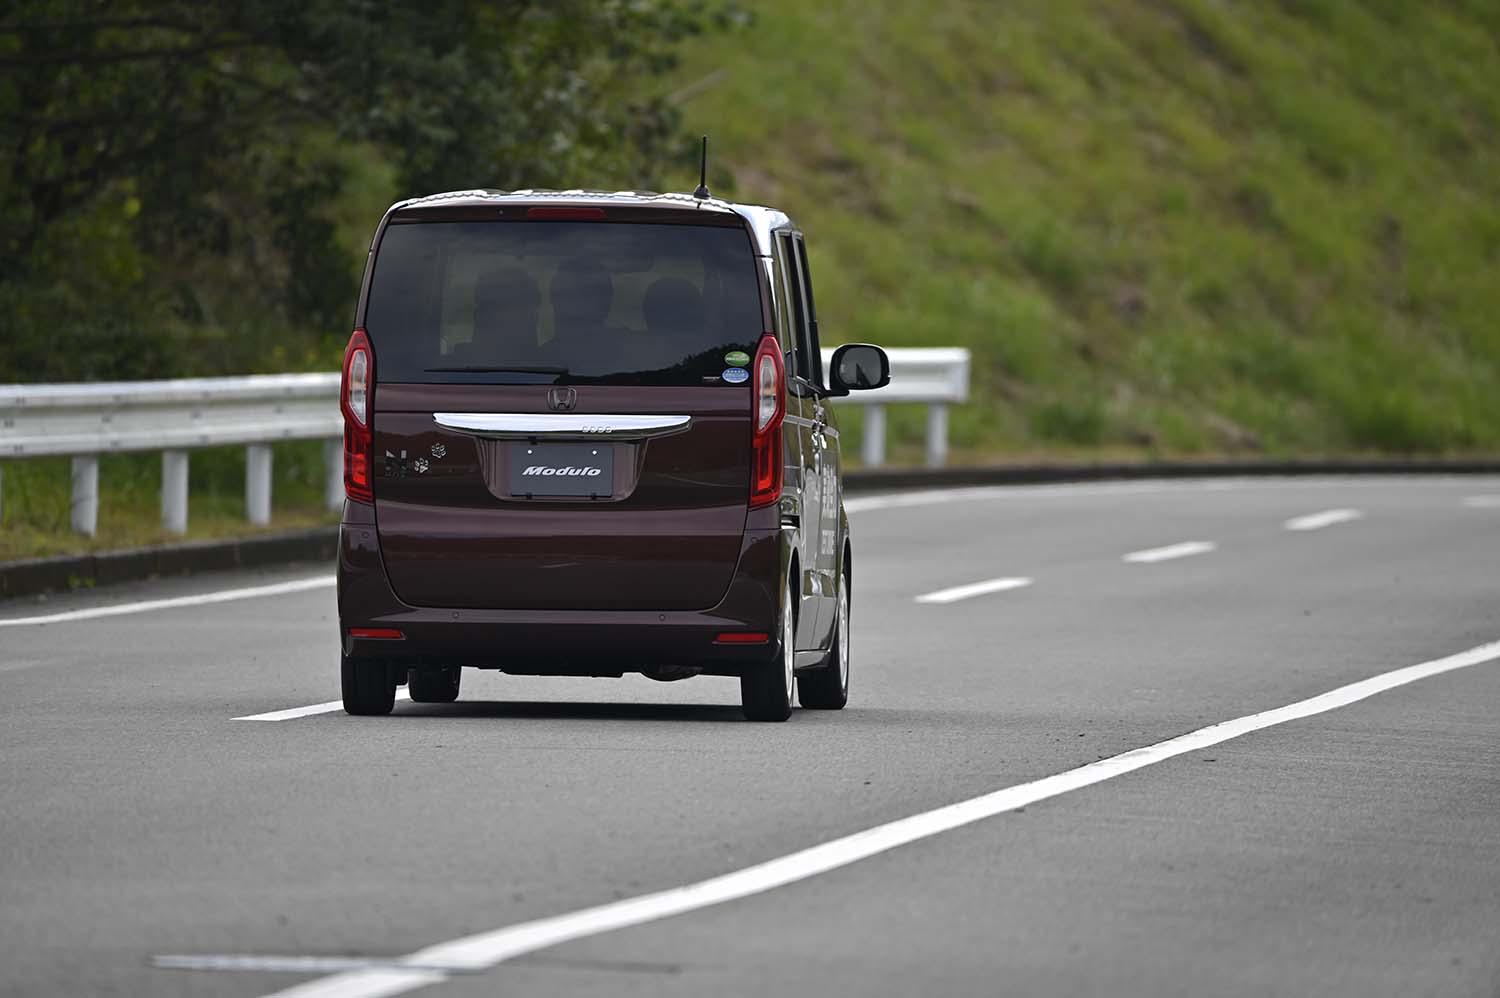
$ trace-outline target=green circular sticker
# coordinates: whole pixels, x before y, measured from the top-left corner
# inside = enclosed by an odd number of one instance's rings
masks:
[[[727,365],[742,367],[748,365],[750,361],[750,356],[746,353],[742,351],[731,351],[725,355],[724,360]]]

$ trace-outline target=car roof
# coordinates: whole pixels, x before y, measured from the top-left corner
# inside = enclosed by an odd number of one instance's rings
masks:
[[[388,214],[415,207],[459,207],[513,204],[606,204],[701,212],[705,211],[738,214],[746,220],[755,238],[759,254],[770,256],[772,232],[796,227],[790,218],[780,210],[765,206],[732,202],[717,198],[699,199],[689,194],[628,191],[523,189],[512,191],[473,189],[440,193],[403,200],[391,206]]]

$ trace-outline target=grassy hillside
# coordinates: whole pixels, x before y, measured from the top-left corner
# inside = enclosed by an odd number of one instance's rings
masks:
[[[1093,4],[1022,0],[865,0],[823,3],[760,0],[751,29],[692,41],[675,84],[689,130],[711,132],[719,183],[735,196],[785,206],[808,232],[826,337],[898,345],[966,344],[976,351],[976,402],[953,419],[957,446],[991,456],[1065,452],[1294,454],[1500,451],[1500,6],[1488,0],[1422,3],[1393,0],[1122,0]],[[913,411],[898,423],[915,442],[921,414]],[[686,170],[669,178],[679,190],[692,187]]]

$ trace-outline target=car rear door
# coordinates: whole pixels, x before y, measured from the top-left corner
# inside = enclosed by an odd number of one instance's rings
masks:
[[[565,272],[588,270],[577,262],[624,232],[603,228],[578,235],[579,254],[511,252],[465,261],[491,232],[408,239],[399,247],[387,231],[377,260],[367,323],[375,351],[374,432],[376,522],[387,573],[399,598],[416,607],[527,609],[682,610],[711,608],[726,592],[740,554],[749,494],[751,389],[745,369],[764,324],[751,242],[742,227],[706,238],[700,226],[683,225],[656,232],[644,253],[677,261],[666,276],[607,259],[575,284],[559,287]],[[568,346],[562,319],[589,285],[609,280],[611,303],[592,332]],[[551,338],[511,335],[494,351],[482,341],[484,296],[497,285],[510,297],[498,305],[501,326],[551,325]],[[533,296],[513,271],[527,267],[550,283],[536,311],[556,311],[543,322],[527,310]],[[712,328],[677,365],[631,358],[671,356],[701,328]],[[382,291],[381,269],[393,260],[413,273]],[[695,240],[723,259],[694,271]],[[676,314],[671,303],[652,306],[652,295],[664,287],[678,293]],[[544,245],[554,234],[548,230],[530,241]],[[632,243],[616,238],[627,257]]]

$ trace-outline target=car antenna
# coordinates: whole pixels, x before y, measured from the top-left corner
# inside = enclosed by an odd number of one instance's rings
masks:
[[[700,200],[708,199],[711,195],[706,182],[706,163],[708,136],[704,135],[701,140],[700,165],[700,183],[693,193],[693,197]]]

